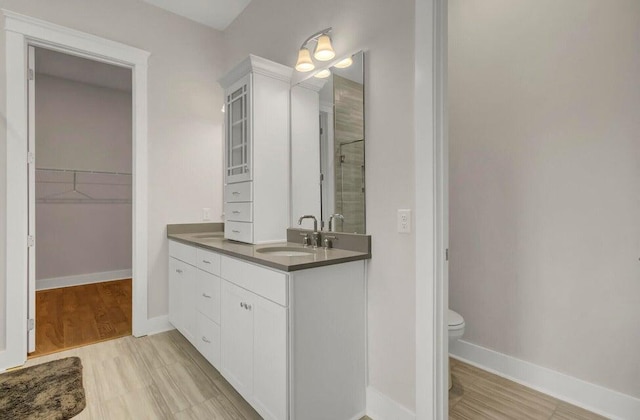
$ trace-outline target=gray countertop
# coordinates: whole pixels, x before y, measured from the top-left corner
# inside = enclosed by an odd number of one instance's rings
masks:
[[[246,244],[224,239],[224,232],[191,232],[189,233],[168,233],[167,237],[172,240],[206,249],[226,255],[283,271],[289,272],[372,258],[370,253],[333,248],[329,249],[317,248],[314,253],[308,255],[291,257],[283,256],[278,256],[257,252],[258,249],[268,247],[287,247],[304,248],[300,243],[284,242],[261,245]],[[207,238],[202,238],[203,233],[208,233]],[[308,246],[305,250],[312,250]]]

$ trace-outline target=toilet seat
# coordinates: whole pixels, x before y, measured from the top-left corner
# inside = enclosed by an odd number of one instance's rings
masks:
[[[459,330],[464,329],[465,326],[464,319],[461,315],[454,311],[450,309],[448,311],[448,330],[451,331]]]

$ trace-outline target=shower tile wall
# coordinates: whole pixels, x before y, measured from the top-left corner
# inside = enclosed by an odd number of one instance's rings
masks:
[[[334,74],[334,94],[335,132],[334,136],[335,154],[335,211],[343,215],[344,219],[341,227],[338,221],[339,230],[346,232],[365,233],[365,229],[364,152],[364,99],[363,85]]]

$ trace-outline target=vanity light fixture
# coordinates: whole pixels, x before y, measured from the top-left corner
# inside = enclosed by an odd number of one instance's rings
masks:
[[[316,60],[323,61],[327,61],[333,59],[335,55],[329,34],[333,28],[329,27],[314,34],[304,41],[299,49],[297,62],[295,66],[296,70],[302,72],[307,72],[313,70],[315,66],[311,57],[310,51],[306,44],[312,41],[316,41],[316,48],[313,56]]]
[[[310,52],[305,46],[299,50],[298,59],[295,67],[297,71],[304,72],[312,71],[315,67],[311,58]]]
[[[331,75],[331,71],[328,69],[323,69],[315,74],[314,77],[322,79],[327,78]]]
[[[320,61],[327,61],[333,59],[335,56],[335,52],[333,49],[329,35],[323,34],[318,38],[317,43],[316,49],[314,55],[315,58]]]
[[[342,69],[342,68],[346,68],[350,67],[353,63],[353,60],[351,56],[348,57],[340,61],[334,65],[334,67]]]

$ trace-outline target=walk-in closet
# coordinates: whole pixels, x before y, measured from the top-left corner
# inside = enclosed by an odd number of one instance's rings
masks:
[[[132,78],[130,69],[37,47],[30,47],[30,100],[30,136],[34,137],[30,159],[35,160],[31,176],[33,180],[30,206],[35,216],[31,233],[35,249],[35,263],[30,264],[30,269],[35,271],[35,352],[30,353],[31,357],[132,334],[132,171]]]

